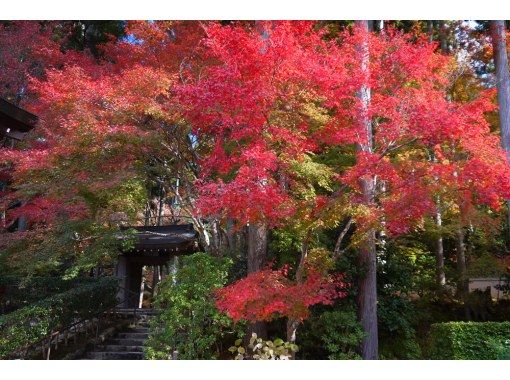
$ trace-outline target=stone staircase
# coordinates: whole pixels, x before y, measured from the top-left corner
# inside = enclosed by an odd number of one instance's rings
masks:
[[[138,321],[133,325],[127,326],[108,339],[102,344],[98,345],[91,351],[87,352],[85,359],[94,360],[140,360],[144,359],[143,348],[144,343],[149,334],[148,321],[150,317],[149,315],[144,315],[139,317]]]

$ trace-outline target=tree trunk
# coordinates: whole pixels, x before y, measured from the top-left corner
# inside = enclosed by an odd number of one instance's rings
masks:
[[[220,256],[221,254],[220,250],[221,242],[221,237],[219,223],[217,219],[213,219],[210,223],[211,229],[211,243],[210,252],[215,256]]]
[[[374,31],[374,28],[375,20],[365,20],[360,22],[366,23],[367,27],[367,30],[370,32]],[[359,23],[359,21],[355,22],[358,23]]]
[[[434,219],[438,233],[436,240],[435,265],[436,263],[436,284],[441,289],[446,283],[444,263],[444,253],[443,238],[441,229],[442,225],[442,218],[441,197],[438,195],[436,199],[436,210]],[[448,48],[446,38],[445,22],[440,20],[439,24],[441,45],[440,43],[441,50],[443,54],[448,54]],[[437,164],[437,160],[433,152],[432,155],[432,162]],[[439,181],[439,177],[435,176],[435,182]],[[433,35],[433,29],[430,34]]]
[[[297,329],[300,323],[300,321],[295,319],[288,319],[287,323],[286,328],[287,341],[293,343],[297,342],[296,341],[297,333]]]
[[[266,260],[267,250],[267,229],[264,223],[260,222],[255,222],[249,223],[248,230],[247,271],[248,275],[263,269]],[[257,336],[266,339],[267,337],[267,327],[265,322],[255,322],[248,325],[248,331],[247,338],[249,339],[252,333],[255,332]],[[262,38],[266,42],[260,47],[260,51],[263,55],[267,50],[267,45],[269,37],[269,33],[260,21],[256,21],[256,27],[258,28]]]
[[[353,224],[353,218],[349,217],[344,227],[340,233],[335,244],[333,255],[334,259],[336,260],[342,255],[342,251],[341,249],[342,243],[346,235],[349,231],[351,227]]]
[[[228,219],[226,223],[226,237],[228,244],[228,250],[230,254],[230,255],[235,257],[238,255],[239,251],[237,240],[238,240],[236,235],[237,235],[236,231],[234,229],[234,224],[232,220]]]
[[[358,300],[357,298],[360,320],[361,324],[365,332],[365,336],[362,342],[362,358],[368,360],[373,360],[378,358],[378,336],[377,313],[377,294],[376,273],[377,269],[376,262],[376,245],[375,230],[371,229],[367,232],[366,237],[359,250],[358,261],[360,267],[364,269],[364,274],[360,279],[358,289]],[[373,181],[363,181],[363,186],[365,199],[373,198]]]
[[[432,20],[427,20],[427,32],[429,36],[429,42],[432,42],[434,38],[434,21]]]
[[[197,231],[198,231],[199,235],[199,240],[201,248],[207,253],[210,253],[211,249],[211,239],[210,235],[201,219],[192,215],[190,215],[194,226]]]
[[[494,60],[496,72],[496,80],[497,94],[499,109],[499,116],[502,144],[506,152],[508,161],[510,161],[510,78],[508,62],[508,56],[506,44],[505,25],[505,21],[501,20],[494,20],[490,23]],[[508,235],[510,238],[510,200],[507,200],[508,214],[507,212],[508,222]]]
[[[365,271],[365,275],[360,278],[358,292],[358,304],[359,318],[362,326],[365,332],[365,336],[361,344],[362,358],[370,360],[378,359],[378,337],[377,314],[376,257],[376,250],[375,229],[370,229],[366,234],[365,240],[361,245],[358,258],[359,264]],[[358,96],[361,101],[361,119],[364,130],[364,135],[357,147],[358,151],[372,152],[373,148],[373,136],[372,123],[368,116],[368,110],[371,94],[368,86],[369,74],[369,53],[368,38],[359,47],[361,71],[366,84],[361,87]],[[375,194],[375,182],[374,178],[363,178],[361,181],[364,203],[369,206],[374,202]],[[360,31],[368,37],[369,23],[365,20],[355,21]]]
[[[459,297],[464,300],[465,296],[467,292],[467,281],[466,272],[467,268],[466,263],[466,248],[464,240],[465,236],[464,231],[461,226],[456,232],[457,268],[458,272],[458,276],[457,293]]]
[[[308,250],[309,242],[311,235],[311,230],[309,230],[302,244],[301,251],[300,259],[296,271],[296,284],[302,284],[304,280],[304,275],[305,265],[308,254]],[[300,320],[289,318],[287,322],[287,341],[293,343],[296,341],[296,337],[297,329],[300,323]]]
[[[304,282],[304,273],[306,260],[308,255],[308,251],[309,243],[312,232],[313,231],[309,230],[308,231],[305,238],[302,244],[301,250],[301,254],[300,258],[296,272],[296,283],[301,284]],[[288,318],[286,327],[287,339],[288,342],[295,343],[297,336],[297,330],[301,322],[300,320],[296,319]],[[296,353],[292,352],[291,360],[295,358],[295,354]]]
[[[248,274],[256,272],[264,268],[267,252],[267,229],[265,225],[259,222],[260,223],[251,223],[248,227],[248,241],[247,264],[247,270]],[[252,332],[256,333],[258,337],[265,339],[267,338],[267,328],[265,322],[256,322],[248,324],[247,329],[247,339],[250,339]]]
[[[467,276],[467,261],[466,254],[465,235],[464,230],[461,226],[456,232],[457,248],[457,268],[458,272],[457,295],[462,301],[463,303],[465,318],[467,321],[471,320],[471,312],[469,306],[467,302],[467,296],[469,292],[469,284]]]
[[[153,273],[152,295],[153,299],[157,294],[157,292],[156,288],[159,283],[161,280],[161,270],[160,266],[156,265],[157,266],[153,266]]]
[[[248,245],[247,266],[248,274],[256,272],[260,270],[264,267],[266,259],[267,245],[267,231],[266,226],[262,223],[250,223],[248,230]]]
[[[436,250],[435,254],[436,268],[436,283],[439,287],[443,287],[446,283],[444,263],[444,252],[442,232],[441,230],[442,224],[442,213],[440,200],[439,196],[436,200],[436,204],[435,223],[438,230],[438,236],[436,239]]]
[[[138,308],[142,308],[143,307],[143,303],[145,287],[145,277],[144,273],[145,269],[146,268],[142,267],[142,280],[140,284],[139,296],[138,303]]]
[[[208,232],[203,225],[198,230],[199,234],[199,238],[201,245],[205,252],[210,252],[211,248],[211,240],[210,236]]]
[[[444,54],[448,54],[449,50],[448,46],[447,35],[446,24],[444,20],[441,20],[440,23],[439,28],[440,46],[441,50]]]
[[[160,183],[159,192],[158,212],[157,225],[160,226],[162,225],[163,209],[164,205],[163,198],[163,188],[162,183]]]

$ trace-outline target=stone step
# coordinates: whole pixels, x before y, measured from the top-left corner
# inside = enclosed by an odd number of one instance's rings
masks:
[[[132,332],[136,333],[137,332],[144,333],[148,333],[149,331],[149,327],[147,327],[136,325],[138,326],[129,327],[129,328],[122,331],[123,332]]]
[[[144,344],[145,339],[138,339],[118,338],[114,338],[107,341],[108,346],[109,345],[114,345],[133,346],[143,346]]]
[[[147,339],[149,334],[148,333],[134,332],[121,332],[117,334],[116,338],[125,339],[143,339],[143,340]]]
[[[106,351],[113,352],[117,351],[122,352],[128,351],[129,352],[143,352],[143,346],[135,346],[115,345],[102,345],[104,346],[97,347],[95,351],[100,352]]]
[[[149,329],[149,327],[136,325],[132,325],[132,326],[125,328],[119,331],[121,333],[131,333],[129,332],[135,333],[139,333],[137,332],[144,333],[148,333]]]
[[[143,309],[123,308],[117,308],[116,311],[117,314],[133,315],[142,316],[152,316],[158,314],[158,311],[153,309]]]
[[[107,351],[109,352],[89,352],[87,355],[87,359],[98,360],[143,360],[143,352],[131,352],[127,351],[121,352]]]
[[[144,343],[149,336],[149,317],[145,315],[141,315],[135,323],[125,327],[100,345],[96,346],[94,351],[87,353],[84,358],[90,360],[139,360],[143,359],[143,349]]]

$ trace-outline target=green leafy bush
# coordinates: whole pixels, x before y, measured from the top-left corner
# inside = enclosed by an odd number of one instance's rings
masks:
[[[175,279],[170,276],[161,282],[158,294],[155,300],[156,307],[161,311],[151,322],[151,332],[145,348],[146,357],[150,359],[168,359],[174,350],[178,351],[179,359],[218,359],[223,350],[223,340],[230,337],[232,342],[237,338],[233,324],[230,318],[220,313],[215,306],[213,292],[226,284],[232,263],[230,259],[213,257],[204,253],[197,253],[182,258],[182,265],[178,268]]]
[[[390,241],[380,251],[377,276],[378,286],[378,308],[377,312],[379,335],[379,355],[381,359],[421,359],[421,352],[413,324],[418,316],[414,306],[410,300],[413,289],[422,289],[430,287],[429,282],[434,281],[433,274],[423,269],[430,265],[428,261],[429,253],[424,245],[402,238]]]
[[[458,359],[491,360],[501,358],[505,355],[508,350],[508,342],[510,339],[510,322],[446,322],[432,325],[430,331],[428,357],[431,359]]]
[[[364,335],[363,329],[357,320],[355,309],[348,306],[341,310],[324,311],[306,321],[301,332],[298,336],[297,342],[301,350],[300,358],[307,359],[314,359],[321,358],[333,360],[352,359],[361,359],[360,355],[357,353],[359,345]]]
[[[381,359],[395,359],[399,360],[408,359],[420,359],[422,355],[418,342],[415,330],[411,324],[414,318],[417,318],[416,311],[409,300],[401,296],[385,294],[380,299],[378,303],[379,348],[379,354]]]
[[[0,316],[0,357],[3,357],[15,351],[38,341],[50,333],[70,324],[77,318],[88,318],[103,310],[115,305],[116,299],[117,279],[113,278],[98,279],[95,283],[87,284],[47,298],[43,300],[5,315]]]
[[[323,332],[320,337],[321,340],[329,354],[328,357],[331,360],[346,359],[358,359],[361,357],[355,351],[363,338],[364,334],[362,327],[357,321],[356,315],[354,311],[332,311],[323,313],[319,318],[318,324],[322,327]]]

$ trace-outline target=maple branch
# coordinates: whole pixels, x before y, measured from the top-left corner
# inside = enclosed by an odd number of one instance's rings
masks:
[[[302,244],[300,261],[296,272],[296,281],[300,284],[303,280],[303,274],[304,266],[306,259],[308,255],[308,249],[309,241],[311,237],[312,230],[310,227],[307,232],[306,236]]]
[[[210,33],[209,35],[207,28],[204,23],[203,21],[199,20],[198,23],[208,38],[210,37]]]
[[[187,57],[184,57],[181,61],[179,65],[179,76],[182,83],[183,84],[187,83],[186,82],[183,76],[184,66],[185,63],[187,59]]]
[[[343,252],[340,248],[344,238],[347,233],[350,229],[354,221],[353,221],[352,217],[349,217],[347,223],[339,235],[334,248],[333,256],[334,260],[336,260],[340,257]]]
[[[381,159],[393,151],[397,150],[407,145],[409,145],[413,143],[419,139],[420,138],[416,137],[408,141],[395,146],[391,144],[381,153],[380,158]]]

